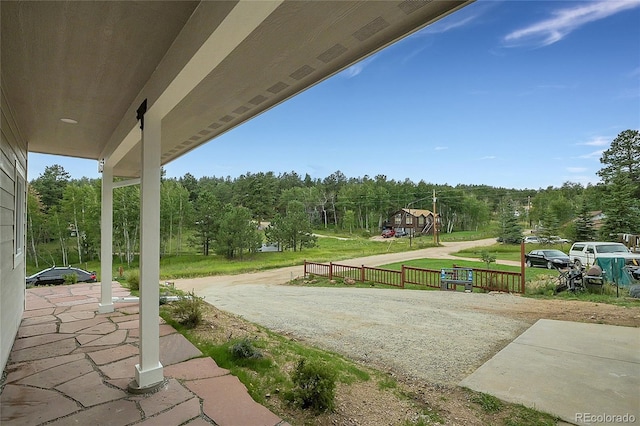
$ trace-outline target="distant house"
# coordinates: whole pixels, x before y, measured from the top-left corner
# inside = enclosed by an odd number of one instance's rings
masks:
[[[433,235],[434,227],[434,214],[430,210],[420,209],[408,209],[404,208],[393,213],[387,223],[387,227],[392,228],[397,232],[402,231],[410,235],[422,234],[425,235]],[[436,220],[439,216],[436,213]]]

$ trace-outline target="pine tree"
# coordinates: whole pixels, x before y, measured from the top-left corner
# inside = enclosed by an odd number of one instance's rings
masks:
[[[609,187],[609,191],[604,201],[604,208],[605,220],[601,231],[604,239],[615,239],[617,235],[623,233],[636,234],[640,234],[640,200],[634,197],[635,186],[628,175],[620,173],[613,176]]]
[[[587,203],[583,201],[581,205],[578,217],[575,223],[575,241],[591,241],[595,240],[596,234],[588,207]]]
[[[515,214],[515,210],[512,201],[509,200],[501,205],[501,231],[500,238],[503,243],[510,244],[518,244],[522,239],[522,228],[518,221],[518,219]]]

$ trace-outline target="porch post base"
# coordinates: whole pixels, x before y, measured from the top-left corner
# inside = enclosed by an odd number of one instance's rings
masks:
[[[129,390],[134,393],[142,393],[151,392],[164,384],[163,365],[159,363],[155,368],[149,369],[143,371],[138,363],[135,366],[135,380],[129,384]]]
[[[114,312],[115,308],[114,309],[114,304],[112,303],[105,304],[99,303],[98,308],[98,313],[102,313],[101,314]]]

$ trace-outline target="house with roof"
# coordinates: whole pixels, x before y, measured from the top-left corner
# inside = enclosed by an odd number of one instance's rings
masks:
[[[403,232],[409,235],[433,235],[434,231],[434,223],[437,223],[439,216],[436,212],[434,220],[434,214],[432,211],[424,209],[418,209],[402,208],[392,214],[387,222],[387,227],[393,228],[396,232]]]

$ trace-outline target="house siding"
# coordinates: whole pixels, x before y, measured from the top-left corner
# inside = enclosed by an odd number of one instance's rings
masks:
[[[25,255],[24,239],[26,219],[26,183],[27,145],[25,141],[20,135],[14,116],[5,95],[4,90],[0,90],[1,119],[0,124],[0,328],[0,368],[4,370],[24,311],[25,299]],[[23,229],[17,229],[16,210],[23,212],[22,222]],[[21,242],[21,254],[16,255],[16,231],[22,235],[17,241]],[[18,186],[24,191],[21,196],[16,197],[16,190]],[[22,208],[16,209],[16,200],[21,200]],[[16,179],[23,179],[22,184],[16,186]]]
[[[427,224],[431,224],[433,220],[431,211],[427,216],[421,214],[416,216],[404,210],[400,210],[393,213],[388,222],[394,229],[401,229],[405,231],[413,230],[413,234],[420,234]],[[430,225],[426,235],[433,234],[433,229]]]

